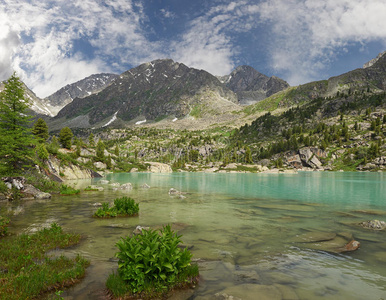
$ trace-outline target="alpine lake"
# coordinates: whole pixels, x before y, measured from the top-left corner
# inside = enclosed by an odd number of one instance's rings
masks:
[[[80,283],[60,294],[65,299],[103,299],[106,277],[117,269],[116,244],[121,238],[131,234],[138,225],[159,229],[168,223],[180,235],[184,245],[188,246],[200,269],[200,282],[194,290],[176,292],[170,299],[317,299],[386,299],[386,230],[374,230],[361,227],[360,222],[372,220],[386,220],[386,173],[350,172],[300,172],[296,174],[244,174],[173,173],[169,174],[131,173],[110,174],[103,178],[75,181],[66,183],[81,189],[81,194],[73,196],[54,196],[51,200],[8,203],[3,207],[14,214],[9,231],[13,233],[32,232],[53,222],[59,223],[66,231],[82,234],[85,238],[79,245],[70,249],[57,251],[69,256],[80,254],[91,261],[85,277]],[[138,217],[99,219],[91,217],[96,210],[95,203],[110,202],[120,196],[129,196],[139,203],[140,211]],[[342,252],[341,248],[353,239],[360,242],[360,248],[354,251]],[[110,183],[132,183],[133,190],[120,190]],[[85,192],[84,188],[91,184],[104,187],[103,191]],[[168,194],[171,187],[183,192],[183,197]],[[140,187],[145,183],[151,188]],[[101,182],[108,179],[109,184]]]

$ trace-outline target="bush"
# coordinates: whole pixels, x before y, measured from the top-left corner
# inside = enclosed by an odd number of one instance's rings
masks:
[[[191,260],[192,254],[186,248],[182,250],[178,247],[181,242],[180,237],[172,231],[170,225],[163,228],[160,232],[153,230],[144,230],[142,235],[137,235],[132,237],[122,238],[117,244],[119,251],[116,255],[118,259],[118,274],[111,274],[106,284],[108,288],[112,291],[115,297],[121,297],[127,293],[146,298],[150,296],[163,296],[170,290],[177,287],[185,287],[197,283],[198,271],[197,265],[191,265]]]
[[[63,184],[62,186],[61,184],[60,190],[60,194],[63,195],[73,195],[81,193],[79,189],[74,189],[73,187]]]
[[[94,216],[97,217],[106,217],[129,216],[134,216],[138,214],[139,210],[139,204],[135,202],[132,198],[128,197],[121,197],[123,198],[118,198],[114,200],[114,205],[110,208],[108,203],[103,203],[101,208],[100,208],[95,212]]]

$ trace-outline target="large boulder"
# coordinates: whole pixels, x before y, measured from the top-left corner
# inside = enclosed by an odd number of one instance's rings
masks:
[[[173,172],[171,167],[168,165],[163,163],[155,162],[147,162],[145,163],[149,165],[148,167],[148,171],[154,173],[171,173]]]
[[[24,198],[32,198],[40,200],[41,199],[49,199],[51,198],[51,194],[47,193],[41,191],[35,187],[29,184],[25,184],[24,189],[23,187],[22,193],[24,196]]]

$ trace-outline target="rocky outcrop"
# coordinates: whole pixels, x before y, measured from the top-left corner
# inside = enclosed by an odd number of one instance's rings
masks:
[[[300,169],[304,167],[307,167],[315,169],[322,169],[322,163],[319,158],[327,158],[327,153],[319,148],[307,147],[308,148],[303,148],[296,151],[288,151],[285,155],[285,162],[291,166],[295,168]]]
[[[46,163],[49,173],[53,176],[59,181],[65,180],[84,179],[91,178],[102,177],[100,174],[90,169],[75,165],[70,162],[64,162],[53,156],[50,156]]]
[[[23,177],[3,177],[1,180],[4,182],[9,190],[9,193],[5,193],[7,194],[6,198],[10,200],[12,200],[12,194],[11,189],[13,188],[20,191],[22,198],[27,199],[49,199],[51,198],[51,194],[43,192],[38,189],[30,184],[26,184],[26,179]]]
[[[171,167],[168,165],[163,163],[153,162],[146,162],[147,165],[148,163],[148,171],[154,173],[171,173],[173,172]]]
[[[370,162],[364,165],[359,165],[357,168],[357,170],[374,170],[379,169],[381,170],[386,169],[386,156],[376,157],[372,162]]]
[[[219,77],[220,81],[224,83],[227,87],[237,94],[240,104],[248,105],[255,103],[289,87],[289,84],[283,80],[275,76],[269,77],[257,71],[253,68],[249,66],[244,65],[238,67],[229,75]]]

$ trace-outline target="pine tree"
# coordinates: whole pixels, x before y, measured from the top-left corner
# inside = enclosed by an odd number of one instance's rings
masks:
[[[48,127],[46,123],[43,119],[39,118],[35,123],[32,130],[32,133],[35,135],[39,142],[43,143],[44,142],[48,139],[49,136],[48,131]]]
[[[23,85],[19,78],[14,73],[7,81],[5,84],[4,89],[0,94],[0,172],[7,175],[16,173],[24,163],[30,162],[34,152],[32,147],[33,143],[33,137],[28,126],[31,121],[31,116],[27,115],[26,112],[29,106],[28,100],[24,98],[24,90]]]
[[[59,134],[59,140],[63,147],[69,149],[71,148],[72,144],[73,133],[69,127],[66,127],[62,128]]]
[[[90,133],[89,138],[89,146],[91,147],[95,147],[95,144],[94,137],[93,133]]]
[[[105,146],[102,140],[100,138],[97,144],[96,151],[96,156],[98,160],[103,162],[105,158],[104,152],[105,150]]]
[[[247,146],[245,150],[245,163],[253,163],[251,149]]]

